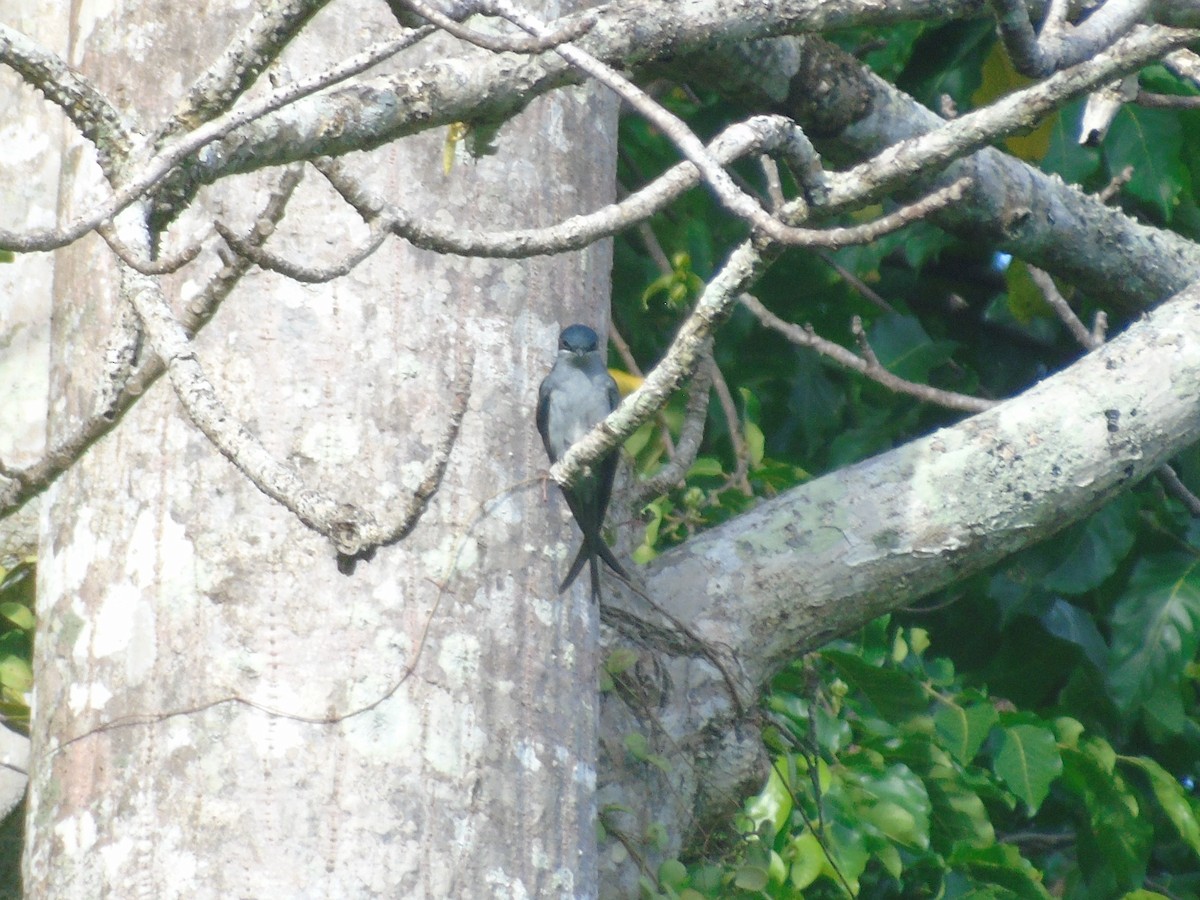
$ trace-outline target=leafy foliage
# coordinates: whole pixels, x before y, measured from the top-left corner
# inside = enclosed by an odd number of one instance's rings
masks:
[[[1179,502],[1148,481],[1055,537],[926,600],[923,608],[894,614],[799,660],[779,675],[763,707],[774,768],[762,792],[746,800],[735,849],[722,858],[675,860],[642,886],[647,897],[1012,897],[1127,898],[1200,896],[1200,530]],[[1010,397],[1083,353],[1048,307],[1021,261],[919,224],[869,245],[827,253],[786,253],[756,286],[755,295],[776,314],[854,349],[851,319],[859,316],[868,345],[889,371],[911,380],[988,398]],[[766,330],[740,309],[718,334],[715,354],[736,410],[732,418],[714,402],[703,447],[683,486],[648,505],[641,560],[774,494],[959,419],[961,415],[897,396]],[[1096,149],[1076,143],[1081,101],[1048,117],[1035,131],[1004,141],[1004,149],[1093,193],[1111,186],[1125,211],[1194,238],[1200,231],[1194,186],[1200,173],[1200,111],[1127,106]],[[653,220],[652,235],[627,235],[616,242],[614,321],[646,365],[659,356],[687,304],[741,234],[699,189]],[[1020,86],[988,20],[845,32],[838,41],[932,108],[971,109]],[[631,119],[623,125],[620,179],[632,188],[675,160],[661,136]],[[742,113],[713,96],[665,87],[675,110],[703,134]],[[652,472],[667,456],[660,430],[649,426],[632,441],[639,471]],[[1138,312],[1109,308],[1059,285],[1086,325],[1103,310],[1114,332]],[[1196,93],[1159,66],[1141,73],[1142,89],[1167,94]],[[1186,484],[1200,490],[1200,455],[1194,448],[1173,462]],[[742,178],[766,193],[760,170],[744,165]],[[666,413],[672,432],[682,423],[682,399]]]
[[[32,642],[34,627],[34,565],[26,561],[10,570],[0,569],[0,715],[5,726],[24,734],[28,734],[29,720],[28,692],[32,689]]]

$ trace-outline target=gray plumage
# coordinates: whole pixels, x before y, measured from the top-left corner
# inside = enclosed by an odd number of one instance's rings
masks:
[[[540,386],[537,410],[537,426],[551,462],[557,461],[573,443],[586,434],[615,408],[620,398],[616,384],[609,374],[596,332],[583,324],[573,324],[561,331],[556,362]],[[601,537],[601,532],[616,469],[617,455],[615,450],[592,466],[564,496],[583,534],[583,542],[559,589],[564,592],[578,575],[585,562],[590,565],[592,596],[598,601],[600,597],[600,559],[624,578],[629,578]]]

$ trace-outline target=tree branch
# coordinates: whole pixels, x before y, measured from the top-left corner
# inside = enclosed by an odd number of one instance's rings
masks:
[[[946,408],[975,413],[989,409],[996,405],[994,401],[951,392],[902,379],[883,367],[868,346],[864,347],[863,355],[858,356],[840,345],[818,336],[810,325],[802,328],[778,318],[753,296],[748,294],[740,298],[742,304],[766,327],[782,335],[795,345],[812,349],[846,368],[859,373],[893,391]],[[862,346],[864,339],[859,321],[855,334]]]
[[[971,240],[986,240],[1073,283],[1093,296],[1117,298],[1127,306],[1149,306],[1180,290],[1200,276],[1200,259],[1193,243],[1172,232],[1145,226],[1065,183],[996,150],[987,147],[950,165],[942,175],[917,182],[925,188],[965,175],[973,179],[967,198],[930,217],[933,224]],[[676,63],[696,80],[741,103],[778,110],[794,119],[810,134],[823,136],[823,145],[839,156],[865,160],[898,143],[947,126],[943,119],[869,71],[838,48],[817,38],[781,38],[757,43],[751,48],[722,48]]]
[[[1060,530],[1150,473],[1200,436],[1200,287],[1199,283],[1180,293],[1115,339],[1022,394],[961,423],[803,485],[664,554],[644,572],[651,593],[669,610],[687,617],[703,640],[724,641],[739,635],[733,655],[742,660],[753,683],[762,685],[786,661]]]
[[[1064,3],[1052,8],[1053,15],[1048,18],[1049,29],[1044,27],[1040,36],[1034,33],[1026,6],[1021,0],[991,0],[996,12],[1000,33],[1016,71],[1031,77],[1040,78],[1065,67],[1077,64],[1098,54],[1145,17],[1150,5],[1149,0],[1108,0],[1079,25],[1069,30],[1062,27],[1065,14]]]
[[[267,113],[353,76],[396,54],[419,39],[421,32],[410,32],[397,39],[378,44],[323,73],[287,85],[205,124],[186,134],[141,167],[141,172],[131,178],[106,202],[63,228],[35,230],[23,233],[0,229],[0,248],[21,252],[46,251],[66,246],[143,198],[149,189],[160,183],[174,167],[191,154],[241,126],[260,118]]]
[[[92,413],[66,437],[60,439],[36,462],[21,469],[8,469],[0,460],[0,475],[9,482],[0,492],[0,520],[18,511],[33,497],[39,494],[72,465],[98,440],[114,428],[125,413],[165,371],[162,360],[153,354],[141,354],[141,329],[133,327],[118,326],[109,351],[109,377],[97,389]],[[203,328],[249,267],[247,263],[236,260],[219,271],[200,294],[190,302],[182,322],[187,334],[194,335]],[[301,177],[299,166],[287,170],[259,217],[254,232],[258,240],[265,241],[281,219],[291,196]],[[128,370],[141,357],[141,363],[135,370]]]

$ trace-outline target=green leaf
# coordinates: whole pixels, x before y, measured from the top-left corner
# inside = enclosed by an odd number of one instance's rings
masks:
[[[737,870],[734,880],[735,886],[744,890],[753,891],[763,891],[769,883],[769,873],[768,869],[756,866],[742,866]]]
[[[948,702],[934,714],[935,728],[943,746],[952,754],[957,761],[965,765],[973,760],[999,715],[990,703],[984,702],[963,706]]]
[[[1147,776],[1156,799],[1165,814],[1175,827],[1183,841],[1191,848],[1196,857],[1200,860],[1200,820],[1181,784],[1165,769],[1155,761],[1146,757],[1120,757],[1121,761],[1139,767]]]
[[[932,835],[936,846],[954,846],[961,843],[972,846],[985,847],[995,843],[995,832],[988,816],[987,810],[978,792],[964,782],[957,771],[946,766],[934,766],[925,779],[932,807]]]
[[[1078,646],[1087,658],[1097,669],[1104,671],[1107,663],[1108,649],[1091,615],[1063,599],[1059,598],[1054,601],[1039,620],[1049,634]]]
[[[790,844],[792,858],[790,877],[793,886],[800,890],[807,888],[819,877],[826,863],[826,856],[818,838],[812,831],[806,828],[800,835],[792,840]]]
[[[645,735],[637,732],[631,732],[625,736],[624,741],[625,748],[633,758],[640,760],[645,760],[649,754],[649,743]]]
[[[663,887],[680,888],[686,883],[688,875],[686,866],[676,859],[670,859],[663,862],[658,868],[658,881]]]
[[[908,766],[902,763],[896,763],[881,771],[851,769],[846,772],[844,780],[845,796],[858,811],[860,827],[870,826],[889,839],[910,848],[926,849],[929,845],[929,833],[931,804],[924,784]]]
[[[638,662],[638,653],[631,648],[621,647],[614,650],[605,660],[604,667],[607,672],[612,675],[618,675],[633,667]]]
[[[1112,639],[1111,664],[1108,681],[1113,700],[1121,710],[1128,711],[1144,701],[1159,684],[1178,679],[1189,661],[1195,657],[1200,641],[1200,559],[1180,553],[1144,556],[1134,569],[1126,592],[1116,603],[1111,618]]]
[[[753,828],[757,831],[763,823],[769,823],[772,835],[780,834],[788,821],[792,810],[791,794],[781,776],[778,763],[770,768],[767,783],[762,790],[745,805],[745,813],[753,824]]]
[[[931,340],[919,320],[912,316],[888,315],[876,321],[868,331],[868,340],[881,364],[891,372],[902,378],[915,381],[927,381],[931,371],[947,361],[955,346],[952,342]]]
[[[927,709],[929,704],[929,698],[924,688],[909,674],[896,669],[876,667],[855,654],[836,650],[825,650],[822,655],[835,666],[839,673],[851,686],[861,690],[884,718],[894,723],[902,721]]]
[[[1132,548],[1135,534],[1130,522],[1136,513],[1136,499],[1127,494],[1125,499],[1119,499],[1107,505],[1083,522],[1069,530],[1053,543],[1060,559],[1056,567],[1043,577],[1041,585],[1045,590],[1071,595],[1078,595],[1094,590],[1113,574]]]
[[[1158,209],[1165,221],[1170,221],[1176,201],[1184,187],[1190,187],[1190,177],[1180,158],[1183,145],[1183,137],[1178,115],[1168,110],[1143,108],[1125,104],[1114,118],[1103,147],[1110,174],[1120,173],[1126,166],[1133,166],[1132,177],[1124,188],[1129,194]]]
[[[1077,795],[1083,801],[1087,824],[1078,830],[1080,863],[1086,875],[1092,876],[1107,869],[1120,886],[1132,889],[1144,879],[1153,833],[1152,825],[1141,815],[1137,797],[1114,767],[1115,755],[1110,745],[1096,737],[1080,741],[1079,749],[1063,749],[1062,754],[1064,767],[1062,783],[1065,789]]]
[[[1100,168],[1101,153],[1098,149],[1079,145],[1078,138],[1080,120],[1084,101],[1070,103],[1062,109],[1052,125],[1049,146],[1040,166],[1047,173],[1056,173],[1066,182],[1072,184],[1082,184]]]
[[[11,696],[19,696],[29,690],[33,683],[33,674],[29,661],[19,656],[9,655],[0,660],[0,683]]]
[[[1029,861],[1023,858],[1015,846],[1004,844],[996,844],[985,848],[957,846],[947,862],[954,869],[969,873],[974,892],[968,895],[972,897],[994,897],[1035,898],[1049,900],[1050,896],[1042,883],[1040,874]],[[1000,888],[1002,893],[986,892],[987,887]]]
[[[994,759],[994,771],[1004,782],[1026,805],[1031,815],[1035,814],[1049,791],[1050,784],[1062,773],[1062,761],[1054,734],[1051,730],[1040,726],[1023,724],[1002,728],[998,749]]]
[[[24,630],[33,630],[35,623],[34,616],[30,609],[21,603],[11,602],[0,603],[0,615],[18,627]]]

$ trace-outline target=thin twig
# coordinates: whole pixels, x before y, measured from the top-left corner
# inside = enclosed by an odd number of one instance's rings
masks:
[[[717,397],[727,424],[727,428],[734,454],[735,466],[733,473],[729,476],[728,483],[736,487],[746,496],[751,496],[753,492],[749,483],[748,476],[751,463],[749,446],[744,434],[740,417],[730,389],[714,358],[711,362],[713,390]]]
[[[513,52],[523,54],[541,53],[583,36],[595,26],[595,17],[587,16],[568,22],[537,37],[502,35],[490,35],[468,28],[421,0],[399,0],[406,6],[423,18],[455,37],[482,48],[495,52]]]
[[[831,254],[823,250],[814,250],[815,254],[838,273],[840,277],[865,299],[881,311],[890,314],[897,314],[896,308],[855,274],[842,266]]]
[[[708,396],[712,380],[712,374],[716,367],[711,355],[711,345],[705,362],[701,363],[689,387],[689,394],[679,440],[667,463],[652,475],[638,482],[634,499],[631,505],[636,508],[679,485],[695,461],[703,436],[707,418]]]
[[[115,255],[124,263],[142,274],[149,275],[160,275],[176,271],[194,260],[203,249],[203,243],[197,242],[170,256],[152,261],[139,258],[136,254],[119,239],[111,222],[104,222],[97,227],[97,231]]]
[[[867,343],[864,353],[868,358],[858,356],[840,345],[820,337],[809,326],[802,328],[778,318],[751,295],[746,294],[739,299],[763,325],[776,331],[798,346],[809,348],[870,379],[898,393],[902,393],[939,406],[972,413],[986,411],[997,404],[993,401],[948,391],[909,381],[893,374],[880,364]]]
[[[1135,98],[1135,102],[1139,105],[1151,108],[1195,109],[1200,108],[1200,96],[1194,95],[1172,95],[1148,92],[1140,90]]]

